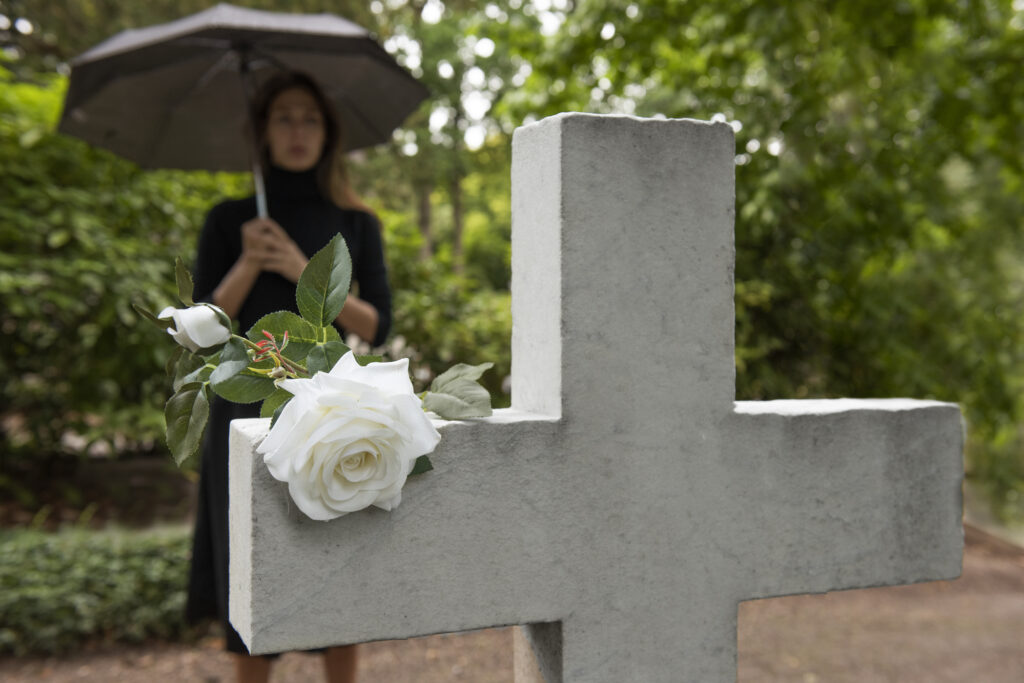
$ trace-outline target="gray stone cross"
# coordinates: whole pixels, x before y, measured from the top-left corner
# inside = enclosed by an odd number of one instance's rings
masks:
[[[710,682],[735,680],[737,603],[746,599],[957,577],[961,569],[961,417],[956,405],[906,400],[835,400],[734,402],[734,139],[727,124],[563,114],[517,130],[513,145],[513,405],[487,420],[444,424],[433,472],[409,481],[396,511],[367,510],[327,523],[308,520],[288,502],[285,486],[272,480],[253,449],[268,427],[266,420],[236,421],[231,454],[231,620],[254,653],[523,624],[546,682]]]

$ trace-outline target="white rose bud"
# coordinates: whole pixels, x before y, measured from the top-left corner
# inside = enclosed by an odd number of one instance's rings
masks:
[[[328,373],[320,372],[310,378],[282,380],[278,385],[293,394],[293,398],[286,404],[270,432],[258,448],[272,476],[288,483],[289,492],[298,507],[312,519],[329,520],[373,505],[389,511],[400,503],[403,486],[418,457],[432,452],[441,438],[424,411],[409,378],[407,359],[360,366],[350,351]]]
[[[163,309],[157,317],[161,319],[172,318],[175,326],[167,329],[177,343],[192,352],[213,347],[227,342],[231,335],[230,328],[224,323],[229,319],[222,310],[210,304],[200,304],[184,309],[177,309],[170,307]]]

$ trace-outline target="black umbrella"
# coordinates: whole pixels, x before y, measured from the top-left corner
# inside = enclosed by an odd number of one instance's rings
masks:
[[[238,171],[252,166],[262,208],[262,180],[252,142],[244,137],[252,92],[271,75],[282,70],[305,72],[314,78],[337,108],[344,128],[347,151],[385,142],[400,123],[429,95],[426,89],[388,55],[363,27],[332,14],[303,15],[261,11],[222,4],[169,23],[121,32],[74,59],[59,130],[108,149],[147,168],[170,168]]]

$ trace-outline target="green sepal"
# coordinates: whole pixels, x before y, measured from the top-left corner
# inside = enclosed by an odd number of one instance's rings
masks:
[[[317,372],[329,372],[340,359],[343,356],[350,350],[348,346],[339,341],[331,341],[323,344],[315,346],[309,353],[306,358],[306,366],[310,376],[312,376]]]
[[[414,464],[413,468],[410,472],[408,476],[415,476],[433,470],[433,466],[428,456],[423,455],[418,457]]]
[[[135,311],[161,329],[166,330],[173,327],[174,323],[173,319],[168,319],[162,320],[158,318],[146,308],[135,302],[131,304]]]
[[[261,406],[260,415],[261,418],[273,417],[276,411],[290,400],[294,395],[278,386],[273,393],[264,400]]]
[[[343,308],[350,287],[352,271],[352,263],[346,243],[340,235],[336,235],[329,243],[312,257],[303,271],[297,284],[296,293],[296,301],[300,316],[318,328],[329,327]]]
[[[201,305],[204,305],[212,309],[213,309],[222,325],[230,331],[233,330],[233,323],[230,317],[218,306],[214,304],[205,303]]]
[[[194,306],[193,295],[194,287],[192,277],[180,256],[175,260],[175,274],[179,300],[186,306]]]
[[[371,363],[383,361],[383,356],[379,355],[361,355],[359,356],[355,356],[355,359],[360,366],[365,366]]]
[[[199,451],[209,415],[209,402],[207,394],[206,385],[197,382],[186,384],[179,388],[165,404],[165,418],[167,429],[167,444],[176,463],[180,466],[190,457]]]
[[[445,419],[460,419],[486,417],[492,415],[491,398],[489,392],[476,381],[488,369],[494,366],[492,362],[473,366],[460,363],[435,378],[423,399],[423,408],[433,412]]]

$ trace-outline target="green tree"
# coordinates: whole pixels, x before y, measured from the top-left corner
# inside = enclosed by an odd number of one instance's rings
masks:
[[[15,83],[9,73],[0,69],[0,228],[0,328],[3,338],[0,360],[2,420],[0,424],[0,452],[6,473],[24,455],[33,457],[90,451],[147,450],[162,443],[162,404],[167,396],[162,363],[171,350],[155,328],[139,320],[130,305],[134,299],[157,311],[172,300],[173,255],[190,253],[203,212],[217,197],[240,193],[245,184],[239,176],[171,173],[142,173],[132,164],[53,131],[66,82],[62,77],[46,76],[44,86]]]
[[[569,109],[725,120],[737,130],[737,390],[741,398],[911,395],[957,401],[964,406],[971,427],[971,473],[994,484],[1002,500],[1012,501],[1024,478],[1024,334],[1022,146],[1024,83],[1017,74],[1024,55],[1024,16],[1007,1],[798,2],[794,3],[656,1],[575,3],[534,68],[527,90],[502,114],[514,120]]]

